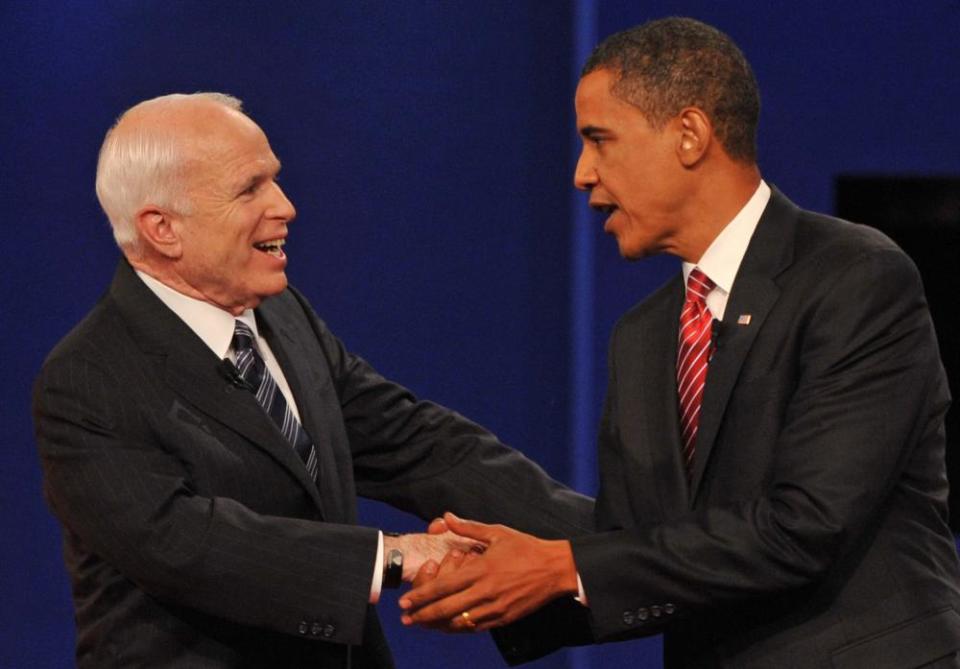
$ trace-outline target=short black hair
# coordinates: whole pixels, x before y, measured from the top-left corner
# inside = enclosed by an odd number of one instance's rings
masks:
[[[732,159],[752,163],[756,161],[756,132],[760,108],[759,91],[752,69],[743,54],[730,37],[713,27],[690,18],[670,17],[652,21],[612,35],[596,47],[584,65],[581,77],[600,69],[609,69],[620,75],[612,90],[613,94],[638,108],[655,128],[661,129],[685,107],[698,107],[710,117],[717,137]]]

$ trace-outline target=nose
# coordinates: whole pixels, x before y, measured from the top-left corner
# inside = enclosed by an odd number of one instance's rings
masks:
[[[574,175],[574,184],[577,189],[587,191],[593,188],[597,184],[598,179],[594,163],[591,157],[588,155],[586,146],[581,151],[576,165]]]
[[[280,218],[288,222],[296,217],[296,210],[293,204],[287,197],[278,183],[274,181],[271,187],[274,191],[273,196],[273,201],[268,215],[273,218]]]

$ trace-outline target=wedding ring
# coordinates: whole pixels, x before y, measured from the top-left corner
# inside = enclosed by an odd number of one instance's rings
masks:
[[[472,621],[470,615],[468,611],[463,611],[460,615],[464,622],[467,627],[472,629],[476,627],[476,623]]]

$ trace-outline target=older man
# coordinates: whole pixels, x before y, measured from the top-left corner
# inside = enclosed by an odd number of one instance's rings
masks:
[[[603,226],[629,260],[665,252],[683,259],[683,271],[620,320],[610,342],[610,376],[599,446],[601,488],[597,503],[598,533],[566,541],[544,541],[505,529],[447,519],[452,530],[491,543],[486,553],[455,570],[447,562],[438,577],[405,595],[406,621],[481,630],[508,623],[550,601],[580,592],[583,606],[569,605],[548,623],[532,617],[500,638],[510,659],[519,662],[573,641],[607,641],[664,632],[667,667],[899,669],[960,666],[960,569],[947,521],[943,420],[950,398],[920,280],[912,263],[889,239],[872,229],[801,210],[761,179],[754,144],[760,102],[753,73],[739,49],[722,32],[691,19],[671,18],[652,22],[607,38],[587,61],[576,94],[576,116],[583,147],[573,181],[607,217]]]
[[[168,95],[141,103],[125,113],[105,138],[98,167],[97,192],[124,256],[106,296],[48,357],[35,388],[35,418],[49,504],[64,527],[66,563],[72,579],[78,629],[77,664],[83,667],[389,667],[393,664],[373,609],[381,588],[411,577],[427,557],[439,558],[464,540],[448,535],[382,536],[378,530],[355,526],[358,492],[431,519],[447,508],[557,536],[587,527],[592,503],[549,479],[539,468],[454,412],[417,400],[345,349],[298,292],[287,286],[285,242],[295,211],[275,180],[281,167],[261,129],[241,111],[238,100],[221,94]]]

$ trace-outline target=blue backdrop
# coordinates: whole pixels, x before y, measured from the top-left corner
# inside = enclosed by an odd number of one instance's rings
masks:
[[[960,174],[960,126],[954,117],[960,98],[960,3],[956,0],[773,3],[647,2],[567,0],[551,2],[333,2],[7,1],[0,3],[0,199],[8,242],[2,252],[0,318],[3,368],[12,382],[2,384],[3,454],[0,469],[0,668],[72,666],[72,614],[57,525],[44,506],[29,414],[29,387],[47,350],[90,308],[107,284],[118,256],[92,190],[96,156],[103,134],[118,113],[141,99],[173,91],[221,90],[241,97],[284,163],[283,186],[299,210],[288,247],[291,277],[349,347],[416,392],[466,413],[539,461],[555,476],[591,494],[596,487],[592,440],[603,391],[606,340],[614,319],[676,269],[669,258],[626,265],[570,185],[577,148],[571,103],[579,65],[597,38],[655,16],[688,13],[730,32],[754,65],[763,93],[759,158],[765,177],[805,207],[831,211],[833,177],[840,173]],[[486,636],[449,638],[399,627],[394,596],[379,605],[400,667],[504,666]],[[660,666],[656,639],[554,655],[533,667]],[[379,505],[363,505],[364,521],[390,529],[416,529],[422,524]]]

